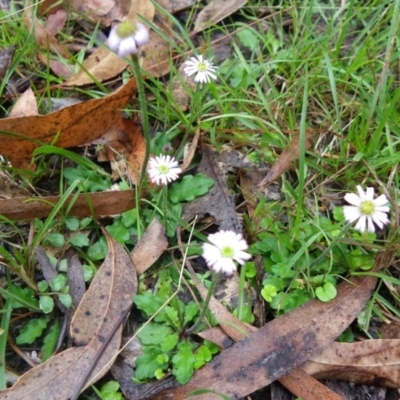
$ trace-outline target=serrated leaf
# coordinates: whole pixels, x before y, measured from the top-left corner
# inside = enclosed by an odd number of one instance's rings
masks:
[[[176,333],[174,333],[174,334],[166,336],[164,339],[164,340],[160,345],[161,350],[165,352],[168,352],[175,348],[179,340],[179,335]]]
[[[185,305],[184,312],[184,325],[185,325],[189,322],[193,321],[195,316],[197,315],[199,311],[199,307],[198,306],[194,301],[191,301]]]
[[[178,353],[174,355],[172,359],[173,367],[173,373],[179,383],[184,385],[188,382],[193,374],[194,370],[194,364],[196,360],[195,356],[194,356],[192,347],[186,340],[178,345]]]
[[[120,387],[119,383],[116,381],[110,381],[108,382],[102,386],[101,391],[100,390],[102,400],[122,400],[123,398],[122,394],[118,391]]]
[[[240,30],[236,33],[236,34],[242,44],[246,47],[247,47],[251,50],[255,50],[259,45],[259,37],[255,34],[253,30],[249,28],[246,29]]]
[[[65,223],[67,227],[70,231],[76,231],[79,227],[79,222],[78,218],[74,217],[68,217],[65,219]]]
[[[66,283],[66,276],[63,274],[58,274],[55,278],[50,281],[50,285],[53,291],[60,291],[65,287]]]
[[[130,234],[129,229],[125,227],[122,223],[120,219],[115,219],[113,223],[113,224],[107,226],[106,229],[115,240],[119,243],[123,244],[129,241],[130,239]]]
[[[138,216],[138,212],[137,209],[133,209],[122,213],[121,218],[121,220],[123,224],[126,228],[128,228],[134,225],[136,222]]]
[[[146,292],[140,295],[136,295],[134,299],[134,302],[139,309],[145,313],[147,317],[149,317],[153,316],[156,311],[158,311],[163,304],[165,302],[159,297],[155,296],[149,292]]]
[[[202,174],[198,174],[194,176],[192,175],[187,175],[182,178],[180,182],[176,182],[173,184],[171,186],[168,193],[169,198],[173,203],[186,202],[192,201],[197,198],[206,194],[214,184],[214,181]]]
[[[69,243],[70,243],[75,246],[80,247],[88,246],[89,245],[89,241],[88,236],[82,233],[79,233],[69,239]]]
[[[45,280],[38,282],[37,287],[40,292],[44,292],[48,290],[49,285],[48,284]]]
[[[100,260],[105,258],[107,254],[107,245],[106,241],[104,237],[101,237],[98,241],[88,248],[88,256],[93,260]]]
[[[21,330],[19,334],[16,339],[16,344],[32,344],[42,334],[44,329],[46,329],[48,321],[47,318],[36,318],[27,322],[27,323]]]
[[[200,368],[207,362],[211,360],[212,356],[210,351],[208,347],[204,345],[203,345],[199,347],[194,355],[196,359],[196,360],[193,366],[195,370]]]
[[[38,310],[39,306],[38,299],[34,298],[35,294],[31,288],[21,288],[18,284],[11,283],[7,288],[6,292],[2,293],[2,295],[5,299],[9,299],[11,303],[11,308],[15,309],[20,308],[26,308],[36,310]],[[7,295],[8,291],[12,297]],[[17,298],[20,300],[18,302]]]
[[[65,242],[64,236],[62,234],[58,233],[51,233],[46,236],[44,242],[52,245],[56,247],[60,247],[64,246]]]
[[[159,369],[164,369],[168,367],[168,363],[158,364],[157,357],[163,353],[159,348],[155,347],[150,347],[145,349],[143,353],[137,358],[135,366],[136,366],[135,373],[135,378],[140,381],[154,378],[155,372]]]
[[[143,345],[156,345],[160,344],[164,341],[166,337],[172,334],[173,332],[172,328],[164,324],[160,324],[151,322],[145,326],[138,334],[140,340]]]

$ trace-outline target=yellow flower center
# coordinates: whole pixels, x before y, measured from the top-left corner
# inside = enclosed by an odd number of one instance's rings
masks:
[[[159,167],[159,171],[160,173],[165,175],[169,173],[170,169],[167,165],[160,165]]]
[[[221,255],[222,257],[227,258],[233,258],[234,254],[234,250],[233,248],[229,246],[226,246],[220,249]]]
[[[118,26],[116,30],[117,33],[120,38],[126,38],[132,35],[136,32],[137,28],[136,24],[134,22],[130,21],[122,21]]]
[[[366,200],[362,202],[359,207],[361,214],[362,214],[366,216],[371,216],[375,211],[375,206],[373,202],[374,201]]]
[[[207,64],[204,62],[199,62],[197,66],[199,72],[206,72],[207,70]]]

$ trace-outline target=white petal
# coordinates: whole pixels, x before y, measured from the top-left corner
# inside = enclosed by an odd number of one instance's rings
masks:
[[[348,203],[353,205],[354,206],[359,206],[361,202],[361,198],[355,194],[353,193],[347,193],[344,197],[344,198]]]
[[[239,252],[237,252],[233,258],[240,264],[242,265],[245,264],[245,261],[251,258],[251,255],[248,253],[241,251]]]
[[[389,203],[388,199],[387,198],[384,194],[382,194],[374,200],[374,204],[377,206],[383,206]],[[388,207],[388,211],[389,211],[389,207],[387,206]]]
[[[361,232],[365,232],[366,228],[366,218],[363,214],[363,216],[361,216],[357,223],[355,227],[355,229],[360,231]]]
[[[137,46],[142,46],[149,42],[149,32],[146,26],[140,23],[136,23],[137,29],[133,36]]]
[[[368,231],[373,233],[374,231],[375,233],[375,227],[373,221],[371,217],[366,217],[367,221]]]
[[[386,213],[379,212],[375,212],[371,217],[374,222],[382,229],[384,226],[385,225],[389,223],[389,220]]]
[[[353,222],[359,218],[360,218],[361,214],[358,208],[359,207],[351,206],[343,206],[343,211],[345,219],[349,222]]]
[[[121,58],[126,57],[132,54],[136,54],[137,52],[137,47],[135,41],[132,37],[127,37],[129,38],[124,38],[121,42],[118,50],[118,54]]]
[[[374,197],[374,188],[372,187],[367,187],[365,197],[365,199],[372,201],[373,201]]]
[[[236,266],[232,260],[233,259],[227,258],[222,258],[221,261],[221,268],[223,272],[227,275],[232,275],[236,270]]]
[[[115,52],[118,52],[119,44],[120,46],[121,39],[117,33],[116,31],[117,25],[115,25],[111,30],[108,38],[107,43],[111,50]]]
[[[362,188],[361,185],[357,185],[356,188],[359,194],[359,196],[361,200],[365,199],[365,193]]]

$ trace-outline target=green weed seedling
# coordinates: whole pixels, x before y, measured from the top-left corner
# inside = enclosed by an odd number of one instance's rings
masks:
[[[172,373],[181,384],[187,383],[194,371],[209,361],[218,350],[217,346],[207,341],[201,345],[187,338],[182,338],[181,335],[189,324],[194,322],[198,312],[198,305],[192,301],[186,304],[177,297],[173,298],[170,303],[161,309],[162,306],[173,292],[174,281],[176,276],[176,270],[171,267],[159,272],[156,289],[153,293],[147,291],[134,297],[134,302],[145,318],[150,318],[160,310],[152,322],[146,324],[140,331],[138,335],[143,348],[143,352],[136,361],[135,380],[142,381],[155,378],[160,379],[168,372]]]

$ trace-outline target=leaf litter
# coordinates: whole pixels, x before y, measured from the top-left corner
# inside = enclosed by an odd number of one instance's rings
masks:
[[[122,331],[121,317],[132,305],[132,299],[137,289],[136,273],[129,256],[122,246],[106,235],[109,248],[107,256],[74,314],[71,325],[71,336],[75,342],[75,346],[54,356],[44,363],[23,374],[12,388],[0,391],[0,399],[13,398],[38,400],[43,398],[68,399],[72,396],[76,386],[71,384],[89,371],[94,363],[95,367],[88,380],[89,384],[99,379],[107,372],[119,350]],[[118,325],[117,331],[109,338],[113,328]],[[109,343],[105,346],[105,339],[109,339]],[[100,359],[96,360],[100,352]]]
[[[337,298],[327,304],[312,300],[302,307],[274,320],[258,330],[244,324],[231,315],[216,299],[211,299],[210,308],[217,317],[223,330],[238,342],[196,373],[186,387],[159,393],[152,398],[158,398],[173,393],[177,399],[186,397],[190,391],[206,387],[239,398],[265,386],[276,379],[290,387],[290,380],[308,379],[301,370],[320,378],[350,379],[369,384],[379,378],[383,384],[396,387],[400,384],[389,375],[397,370],[397,340],[365,342],[352,344],[330,343],[350,324],[368,299],[375,283],[375,277],[353,279],[352,283],[341,283]],[[133,263],[124,249],[107,236],[109,251],[106,259],[79,305],[71,325],[71,334],[77,346],[64,351],[22,376],[15,386],[0,393],[0,399],[10,394],[19,398],[43,398],[59,391],[60,399],[71,397],[71,388],[66,387],[65,382],[82,374],[87,374],[98,379],[107,371],[119,350],[122,327],[121,312],[129,308],[137,285],[134,264],[141,274],[164,252],[168,244],[162,226],[155,219],[153,224],[131,254]],[[67,147],[93,142],[100,135],[87,135],[88,126],[93,124],[106,138],[121,127],[120,112],[131,98],[135,90],[133,78],[123,88],[108,96],[92,108],[94,100],[71,107],[67,118],[59,111],[45,116],[39,116],[33,93],[28,91],[15,106],[9,120],[0,120],[0,139],[3,144],[12,141],[12,146],[1,151],[16,166],[26,166],[36,146],[33,142],[49,143],[55,134],[59,134],[57,145]],[[211,214],[222,229],[240,230],[241,226],[234,207],[235,203],[227,184],[227,174],[231,168],[255,168],[234,152],[217,154],[202,145],[203,158],[197,170],[216,180],[216,190],[187,205],[184,214],[187,222],[198,215]],[[92,82],[86,71],[101,82],[113,77],[128,67],[103,47],[99,47],[95,56],[83,66],[87,69],[70,78],[64,85],[82,85]],[[133,167],[128,173],[132,182],[138,183],[138,172],[143,161],[143,141],[134,136],[109,142],[109,150],[122,153],[127,149],[125,156]],[[160,77],[170,71],[165,60],[170,51],[168,41],[153,35],[144,58],[146,71]],[[193,32],[198,32],[213,23],[219,21],[244,5],[245,1],[213,1],[198,14]],[[109,24],[103,14],[122,13],[126,6],[112,1],[102,2],[85,1],[75,5],[75,11],[81,11],[95,20]],[[298,139],[294,139],[259,186],[268,185],[282,175],[298,157]],[[36,27],[36,41],[67,59],[70,55],[55,39],[56,28],[44,28],[27,14],[27,25]],[[337,398],[330,392],[321,393],[321,386],[305,394],[304,388],[292,392],[304,398]],[[37,212],[29,208],[16,214],[16,218],[31,218],[48,215],[50,209],[42,209]],[[168,35],[171,31],[160,15],[149,18]],[[115,214],[133,207],[131,190],[125,208],[114,209]],[[44,131],[27,134],[34,122],[44,127]],[[112,215],[113,205],[104,213],[95,204],[94,211],[100,215]],[[74,130],[78,133],[65,143],[60,139],[67,132],[71,137]],[[197,287],[204,297],[207,291],[197,279]],[[193,3],[178,4],[169,8],[184,9]],[[113,106],[105,119],[99,120],[99,116],[110,110],[110,101]],[[0,215],[12,215],[11,210],[2,212],[0,199]],[[86,124],[81,125],[77,120],[91,118]],[[216,379],[215,369],[224,370]],[[68,118],[77,123],[63,125]],[[387,368],[388,358],[396,366]],[[131,151],[137,144],[140,148],[139,152]],[[73,114],[84,111],[80,119]],[[214,398],[207,394],[196,398]],[[90,215],[87,211],[75,215]],[[188,106],[184,99],[182,109]],[[82,132],[87,140],[81,140]],[[114,161],[109,152],[108,159]],[[61,122],[61,128],[54,121]],[[307,136],[306,147],[310,144]],[[57,23],[62,26],[61,18]]]

